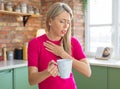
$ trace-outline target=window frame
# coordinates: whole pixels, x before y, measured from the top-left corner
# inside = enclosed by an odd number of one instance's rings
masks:
[[[120,35],[119,37],[120,31],[119,32],[120,28],[120,22],[119,24],[120,20],[119,22],[120,16],[120,11],[119,13],[120,9],[119,10],[120,6],[120,1],[118,0],[112,0],[112,7],[113,5],[112,9],[113,13],[112,11],[112,26],[113,30],[112,37],[113,51],[114,49],[112,58],[116,58],[114,59],[120,58],[119,54],[120,56],[120,50],[119,52],[120,49],[119,44],[120,46],[120,41],[119,43],[120,39]],[[88,0],[88,3],[87,10],[85,10],[85,52],[88,57],[94,57],[95,55],[95,53],[94,52],[90,52],[90,29],[89,25],[90,21],[90,11],[89,13],[90,9],[89,10],[90,6],[90,0]]]

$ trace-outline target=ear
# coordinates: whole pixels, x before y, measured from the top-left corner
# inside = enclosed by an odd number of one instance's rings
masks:
[[[49,25],[50,27],[52,23],[52,19],[50,19],[49,21]]]

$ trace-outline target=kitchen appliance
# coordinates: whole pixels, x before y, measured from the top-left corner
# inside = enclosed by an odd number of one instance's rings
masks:
[[[19,48],[15,48],[14,53],[14,59],[22,60],[23,58],[23,51],[22,47],[17,47]]]

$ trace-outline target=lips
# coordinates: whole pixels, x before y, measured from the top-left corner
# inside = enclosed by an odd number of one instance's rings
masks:
[[[62,30],[61,32],[62,34],[66,34],[67,31],[66,30]]]

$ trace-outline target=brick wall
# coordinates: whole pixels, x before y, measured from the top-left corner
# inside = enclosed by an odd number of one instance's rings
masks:
[[[84,21],[84,17],[83,19],[84,15],[82,5],[82,0],[74,0],[73,5],[73,11],[74,15],[73,24],[73,35],[80,40],[81,43],[84,48],[85,40],[85,36],[84,38],[85,34],[85,28],[84,24],[85,26]]]
[[[41,20],[40,18],[36,18],[30,17],[25,27],[23,26],[23,22],[21,21],[17,21],[18,16],[12,15],[10,15],[0,14],[0,52],[2,47],[6,47],[11,50],[12,48],[12,50],[17,47],[20,46],[22,46],[24,42],[26,42],[33,38],[34,36],[35,38],[36,30],[39,29],[41,26]],[[28,4],[26,5],[31,5],[36,8],[40,8],[41,6],[40,0],[12,0],[12,2],[13,6],[20,5],[20,3],[24,2]],[[9,0],[4,0],[6,4]]]
[[[24,42],[26,42],[33,38],[34,36],[35,38],[36,31],[40,28],[45,28],[45,25],[46,13],[49,7],[54,3],[59,1],[62,2],[68,3],[73,10],[74,16],[72,26],[72,34],[78,38],[81,42],[84,47],[84,27],[83,12],[81,8],[82,8],[82,5],[80,1],[78,0],[12,0],[13,4],[13,5],[17,5],[21,3],[21,2],[25,2],[29,5],[31,5],[37,8],[40,8],[41,12],[43,16],[42,18],[29,18],[29,19],[25,27],[24,27],[22,22],[21,21],[17,21],[17,16],[9,15],[4,15],[0,14],[0,51],[1,53],[1,48],[5,46],[9,48],[10,49],[14,49],[15,47],[22,46]],[[9,0],[5,0],[6,3]]]

